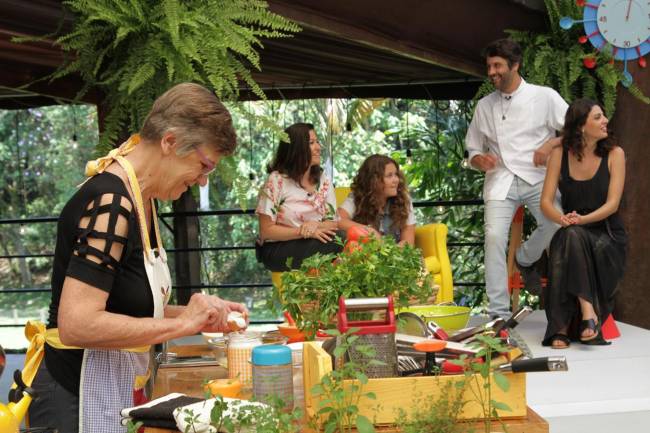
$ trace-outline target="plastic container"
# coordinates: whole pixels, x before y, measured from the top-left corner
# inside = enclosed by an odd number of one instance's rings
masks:
[[[400,309],[399,312],[410,312],[418,315],[425,321],[433,321],[449,333],[466,327],[469,319],[471,309],[469,307],[450,305],[417,305]]]
[[[235,332],[228,334],[227,345],[228,378],[232,379],[238,379],[244,388],[250,388],[253,382],[252,377],[252,369],[251,360],[252,352],[254,348],[261,345],[262,341],[258,333]]]
[[[292,410],[294,406],[293,397],[293,377],[292,352],[289,347],[280,345],[264,345],[253,348],[252,355],[253,387],[253,396],[258,401],[272,404],[274,398],[278,398],[284,402],[284,409],[288,411]]]
[[[304,389],[303,366],[303,342],[296,342],[288,345],[292,352],[293,376],[293,387],[294,407],[304,408]]]

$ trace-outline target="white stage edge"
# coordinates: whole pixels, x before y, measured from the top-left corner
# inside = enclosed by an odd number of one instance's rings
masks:
[[[608,433],[612,432],[629,433],[650,433],[650,331],[622,323],[616,322],[622,336],[613,340],[611,346],[589,346],[574,342],[568,349],[558,350],[540,345],[547,323],[544,311],[534,311],[516,330],[526,341],[535,357],[564,355],[567,359],[569,371],[554,373],[532,373],[527,375],[527,401],[529,406],[549,422],[551,433]]]

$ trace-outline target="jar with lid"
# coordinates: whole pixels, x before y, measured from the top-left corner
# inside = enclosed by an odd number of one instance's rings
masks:
[[[291,349],[286,346],[280,345],[262,345],[254,348],[252,354],[253,384],[253,396],[258,401],[270,404],[273,404],[273,398],[277,398],[284,403],[284,409],[288,411],[292,410],[294,406],[293,395],[293,378],[292,355]]]
[[[262,344],[262,341],[258,333],[242,332],[233,332],[228,335],[227,344],[228,377],[231,379],[238,379],[244,388],[249,388],[252,384],[252,372],[251,359],[253,348]]]

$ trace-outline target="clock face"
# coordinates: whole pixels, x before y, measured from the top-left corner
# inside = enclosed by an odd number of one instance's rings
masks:
[[[584,27],[590,41],[596,48],[601,49],[607,44],[613,45],[614,50],[613,55],[618,60],[630,60],[643,56],[650,51],[650,43],[648,39],[650,35],[650,1],[646,0],[589,0],[586,4],[584,10]]]

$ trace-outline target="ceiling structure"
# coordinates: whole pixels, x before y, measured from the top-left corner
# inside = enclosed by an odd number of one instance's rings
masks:
[[[481,50],[489,41],[505,36],[504,29],[542,30],[546,26],[543,0],[331,0],[318,2],[311,0],[268,0],[270,9],[300,24],[304,30],[292,37],[265,41],[261,56],[262,70],[252,74],[270,99],[288,99],[330,97],[395,97],[425,99],[469,99],[474,95],[483,78],[484,72]],[[59,0],[3,0],[0,4],[0,108],[19,108],[68,102],[72,100],[82,85],[80,78],[71,76],[53,81],[44,79],[64,62],[64,54],[51,42],[32,42],[17,44],[10,39],[22,35],[41,36],[55,32],[59,26],[65,31],[71,28],[72,17],[64,11]],[[88,102],[97,102],[101,95],[91,92],[83,98]],[[241,99],[256,98],[245,87],[241,92]]]

